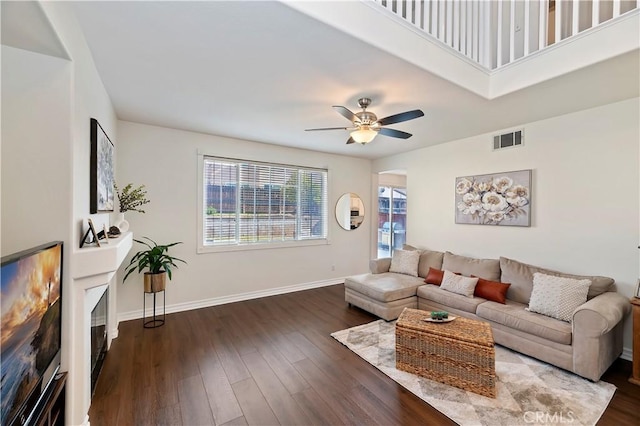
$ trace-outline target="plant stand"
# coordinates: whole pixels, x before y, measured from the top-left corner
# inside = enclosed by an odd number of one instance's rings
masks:
[[[164,290],[153,292],[143,292],[143,328],[156,328],[161,326],[165,324],[166,308],[166,294]],[[152,317],[146,318],[146,301],[148,295],[153,295],[153,313]],[[158,293],[162,293],[163,298],[162,309],[162,315],[156,314],[157,308],[157,297]]]

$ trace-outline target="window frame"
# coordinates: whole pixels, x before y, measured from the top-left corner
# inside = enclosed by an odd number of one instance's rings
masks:
[[[328,167],[324,168],[318,167],[285,164],[272,162],[258,161],[245,158],[241,159],[208,154],[199,152],[198,157],[197,202],[197,253],[208,253],[268,249],[294,247],[317,246],[330,244],[330,233],[331,229],[330,222],[330,178],[331,174]],[[264,242],[241,243],[221,244],[205,244],[204,239],[205,233],[204,229],[205,217],[204,201],[205,192],[204,188],[205,166],[205,159],[227,160],[240,163],[261,164],[272,166],[279,166],[304,170],[313,170],[326,172],[326,201],[325,205],[326,211],[324,212],[326,220],[326,238],[306,238],[286,241]]]

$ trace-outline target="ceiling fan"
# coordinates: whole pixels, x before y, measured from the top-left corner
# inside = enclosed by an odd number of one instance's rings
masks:
[[[363,145],[370,142],[379,134],[396,138],[407,139],[412,136],[412,134],[394,129],[390,129],[382,126],[403,122],[424,116],[424,113],[418,109],[404,112],[379,119],[374,113],[367,111],[367,107],[371,104],[371,99],[367,98],[359,98],[358,103],[362,111],[355,113],[343,106],[332,106],[337,112],[352,122],[353,127],[340,127],[322,128],[306,129],[306,131],[335,130],[347,130],[351,131],[347,144],[358,143]]]

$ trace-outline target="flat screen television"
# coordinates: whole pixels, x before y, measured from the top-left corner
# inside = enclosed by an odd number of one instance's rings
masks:
[[[34,414],[43,403],[60,365],[63,262],[63,242],[56,241],[1,258],[0,289],[0,318],[1,402],[0,425],[18,425],[29,424],[36,420]]]

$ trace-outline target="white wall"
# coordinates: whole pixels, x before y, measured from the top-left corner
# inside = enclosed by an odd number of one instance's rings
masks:
[[[72,204],[70,160],[71,156],[70,135],[71,99],[70,95],[71,79],[71,65],[68,61],[2,45],[2,207],[2,254],[6,255],[54,240],[62,240],[68,243],[70,227],[69,218]],[[67,245],[65,249],[65,256],[72,249]]]
[[[172,254],[187,261],[188,265],[181,265],[170,282],[166,294],[168,309],[186,309],[190,307],[218,303],[221,299],[248,293],[268,291],[282,287],[333,281],[352,274],[366,272],[368,268],[370,236],[369,229],[373,217],[369,214],[360,228],[350,231],[341,229],[335,220],[334,207],[341,194],[348,192],[358,193],[363,199],[367,211],[371,211],[371,197],[370,161],[190,132],[120,121],[118,125],[119,144],[117,148],[118,180],[123,186],[131,181],[135,185],[146,184],[150,201],[145,207],[146,214],[130,212],[125,215],[136,238],[147,236],[162,244],[181,240],[185,243],[171,249]],[[199,150],[205,154],[234,158],[317,167],[329,167],[329,245],[197,254],[197,200],[198,184],[197,171]],[[138,317],[142,314],[142,276],[134,275],[118,289],[118,308],[122,319]],[[133,253],[143,247],[135,243]]]
[[[491,152],[492,134],[481,135],[375,161],[373,165],[374,172],[401,168],[407,170],[409,244],[476,257],[495,258],[506,256],[525,262],[570,273],[609,276],[615,278],[620,294],[633,296],[639,272],[639,194],[640,188],[639,165],[640,118],[639,98],[633,99],[546,120],[525,124],[524,147]],[[502,227],[454,224],[454,183],[456,177],[522,169],[533,169],[531,227]],[[625,332],[624,348],[631,348],[631,323],[628,317]]]
[[[69,372],[67,384],[67,423],[80,424],[86,421],[90,397],[88,387],[89,378],[82,368],[88,361],[86,342],[84,338],[84,290],[75,285],[71,278],[74,264],[74,255],[79,249],[79,241],[89,216],[89,189],[90,117],[96,117],[111,138],[115,138],[116,122],[114,110],[94,65],[93,60],[69,4],[61,2],[44,2],[39,5],[69,54],[70,61],[2,46],[2,231],[2,250],[4,254],[58,238],[65,242],[65,254],[63,294],[62,370]],[[92,216],[99,227],[110,219],[108,213]]]

